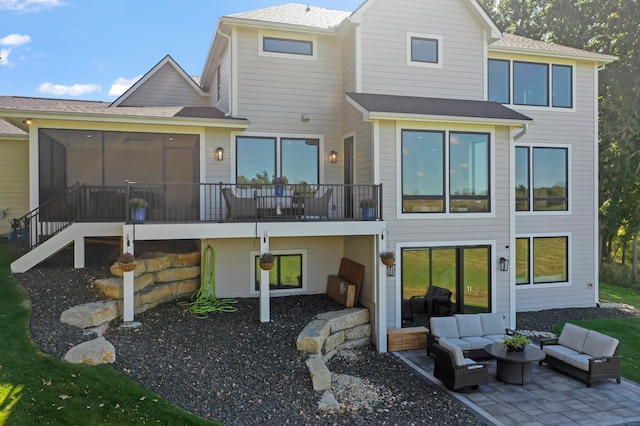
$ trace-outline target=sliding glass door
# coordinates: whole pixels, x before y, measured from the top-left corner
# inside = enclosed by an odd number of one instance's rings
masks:
[[[468,246],[462,247],[406,248],[402,250],[402,305],[402,320],[404,325],[428,325],[428,319],[432,316],[444,316],[459,313],[467,313],[490,312],[491,270],[491,250],[489,246]]]

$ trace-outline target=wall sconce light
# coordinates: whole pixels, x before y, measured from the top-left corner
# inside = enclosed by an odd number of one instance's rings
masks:
[[[508,271],[509,269],[509,259],[502,257],[499,259],[500,269],[502,271]]]
[[[330,162],[333,163],[337,163],[338,157],[338,153],[335,151],[330,151],[329,158]]]
[[[224,154],[224,150],[222,147],[218,147],[215,152],[215,156],[216,160],[221,161],[223,161]]]
[[[22,123],[28,125],[30,125],[32,120],[30,119],[32,118],[27,118],[23,120]]]

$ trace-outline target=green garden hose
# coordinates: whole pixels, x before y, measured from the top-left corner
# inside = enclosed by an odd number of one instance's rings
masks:
[[[205,252],[203,267],[203,273],[201,279],[201,285],[198,291],[192,295],[193,302],[180,302],[179,304],[188,308],[190,312],[194,317],[202,319],[207,318],[209,313],[214,312],[236,312],[238,307],[232,306],[237,303],[237,299],[219,299],[216,297],[215,282],[215,252],[211,246],[208,246]]]

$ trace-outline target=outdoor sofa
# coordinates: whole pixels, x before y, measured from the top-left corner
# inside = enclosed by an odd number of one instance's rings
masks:
[[[617,383],[621,383],[621,359],[618,355],[620,345],[618,340],[593,330],[589,330],[566,322],[558,339],[544,339],[540,341],[540,348],[545,352],[546,356],[544,360],[539,362],[540,366],[544,361],[550,366],[569,374],[582,381],[589,387],[595,382],[615,377]]]
[[[430,332],[427,339],[427,354],[433,353],[432,350],[437,341],[444,341],[451,345],[459,347],[465,354],[468,358],[482,358],[488,356],[484,349],[487,345],[498,342],[502,343],[504,335],[513,334],[513,331],[505,327],[503,315],[499,313],[480,313],[476,314],[455,314],[454,316],[442,317],[430,317]]]

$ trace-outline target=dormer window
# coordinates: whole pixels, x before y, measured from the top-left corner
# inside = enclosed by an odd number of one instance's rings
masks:
[[[435,35],[411,33],[407,33],[407,65],[412,66],[433,67],[442,68],[442,37]]]
[[[303,34],[279,32],[269,32],[265,31],[258,34],[258,52],[259,56],[265,56],[295,59],[317,60],[317,37]]]

